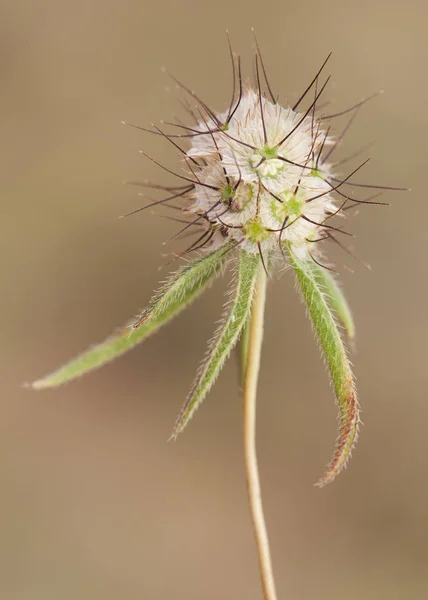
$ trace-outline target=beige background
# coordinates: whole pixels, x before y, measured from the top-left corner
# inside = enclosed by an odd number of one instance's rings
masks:
[[[121,118],[145,125],[175,118],[177,100],[163,88],[172,85],[160,67],[165,66],[199,92],[214,108],[223,109],[230,97],[230,72],[224,31],[227,26],[250,74],[253,53],[250,27],[255,24],[273,85],[284,100],[296,98],[331,49],[333,82],[328,95],[338,110],[383,87],[386,93],[365,107],[340,156],[376,139],[363,180],[412,187],[412,194],[389,194],[392,208],[366,208],[349,224],[356,233],[357,254],[372,264],[372,273],[344,258],[357,272],[342,276],[358,325],[357,353],[353,356],[365,424],[350,469],[331,486],[321,491],[312,487],[330,456],[335,436],[335,408],[322,363],[289,274],[271,281],[260,392],[259,449],[266,508],[280,599],[422,599],[428,596],[428,479],[426,325],[426,256],[427,66],[426,3],[392,1],[243,3],[233,0],[204,3],[156,1],[0,1],[1,338],[0,461],[0,597],[10,600],[260,599],[260,592],[242,471],[240,405],[232,359],[195,420],[177,444],[165,443],[219,312],[224,281],[155,338],[115,364],[63,389],[40,393],[25,391],[19,385],[44,373],[108,333],[144,305],[161,276],[163,241],[176,230],[176,225],[146,213],[118,222],[117,216],[139,205],[136,188],[122,186],[122,179],[153,178],[165,183],[170,179],[136,152],[141,147],[167,163],[173,155],[163,142],[120,125]]]

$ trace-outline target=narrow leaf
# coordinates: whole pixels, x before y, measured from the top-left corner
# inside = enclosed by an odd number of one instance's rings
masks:
[[[298,260],[290,251],[290,262],[296,274],[297,280],[322,349],[329,370],[339,409],[339,431],[334,454],[324,476],[317,485],[323,486],[332,481],[346,465],[358,436],[359,418],[359,408],[350,364],[336,323],[329,306],[326,295],[319,282],[313,261],[309,260]]]
[[[351,311],[347,301],[341,289],[334,276],[331,272],[317,264],[313,263],[313,270],[316,277],[322,288],[328,302],[336,314],[337,318],[343,326],[349,339],[352,340],[355,338],[355,325]]]
[[[175,273],[169,277],[134,324],[125,326],[101,343],[92,347],[56,371],[29,385],[32,389],[40,389],[59,386],[103,365],[129,350],[155,332],[187,306],[201,293],[220,271],[225,258],[226,249],[222,248],[214,252],[182,267]]]
[[[238,265],[231,288],[231,297],[226,306],[224,315],[219,327],[209,345],[206,357],[199,368],[195,381],[175,424],[172,437],[176,437],[185,427],[211,388],[231,351],[237,342],[248,317],[252,301],[257,273],[260,266],[260,256],[241,251]]]

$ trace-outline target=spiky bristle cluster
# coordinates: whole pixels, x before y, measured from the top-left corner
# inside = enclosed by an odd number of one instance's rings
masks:
[[[248,87],[243,94],[233,114],[216,117],[219,122],[227,124],[216,129],[216,123],[210,116],[198,123],[199,130],[210,129],[208,134],[194,138],[185,158],[204,160],[194,170],[196,182],[192,195],[191,212],[207,215],[213,233],[212,244],[221,244],[227,239],[234,239],[245,250],[252,253],[268,254],[282,243],[288,241],[296,252],[305,252],[305,248],[318,237],[320,225],[336,211],[332,193],[332,186],[327,182],[328,172],[317,160],[322,148],[332,144],[320,122],[310,116],[275,104]]]
[[[231,241],[238,247],[250,253],[259,253],[265,265],[265,257],[287,246],[298,257],[320,260],[319,241],[332,240],[344,247],[337,239],[338,234],[351,235],[331,223],[332,216],[344,217],[347,209],[358,204],[384,204],[371,198],[358,199],[346,192],[346,186],[354,184],[350,179],[367,161],[342,178],[334,177],[335,167],[331,159],[359,108],[367,99],[340,113],[332,115],[319,115],[317,108],[329,78],[320,86],[318,82],[327,59],[299,100],[292,106],[282,107],[271,90],[260,52],[257,47],[255,86],[243,81],[240,60],[230,51],[233,68],[233,92],[229,109],[220,113],[214,112],[193,92],[177,81],[178,86],[196,101],[196,107],[185,105],[195,123],[191,126],[167,123],[181,129],[181,133],[166,133],[157,127],[150,131],[169,140],[180,152],[185,168],[183,172],[176,173],[164,168],[186,182],[182,187],[162,188],[170,193],[167,198],[148,204],[171,207],[170,201],[177,198],[185,203],[178,208],[191,218],[177,236],[193,228],[198,237],[183,254],[204,248],[211,251]],[[351,119],[338,137],[330,135],[332,118],[351,112]],[[266,93],[261,85],[260,66],[264,77]],[[304,110],[299,109],[305,100],[309,106]],[[187,141],[187,148],[181,148],[180,140]]]

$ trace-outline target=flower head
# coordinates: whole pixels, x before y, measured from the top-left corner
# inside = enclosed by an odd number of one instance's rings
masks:
[[[210,115],[196,124],[200,135],[194,137],[186,154],[189,159],[199,159],[193,170],[196,185],[190,194],[192,202],[188,211],[205,215],[210,226],[218,234],[212,237],[211,248],[233,239],[247,252],[267,254],[280,247],[282,243],[289,242],[295,253],[304,254],[319,234],[323,221],[336,211],[331,185],[327,182],[328,172],[324,164],[317,164],[317,159],[323,147],[331,146],[333,142],[318,119],[282,106],[256,93],[254,89],[247,87],[235,109],[229,116],[225,112],[214,119]]]

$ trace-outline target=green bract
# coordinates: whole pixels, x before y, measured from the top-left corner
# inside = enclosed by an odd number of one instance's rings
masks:
[[[315,276],[320,285],[326,299],[336,314],[337,317],[344,328],[349,339],[352,340],[355,336],[355,326],[352,314],[347,301],[335,278],[329,270],[312,261],[312,268]]]
[[[256,255],[240,252],[238,265],[230,291],[231,297],[225,309],[223,319],[209,346],[206,358],[201,365],[195,381],[176,423],[173,434],[174,437],[181,432],[193,415],[195,411],[207,394],[215,381],[225,361],[234,347],[249,316],[257,272],[261,265],[260,257]]]
[[[335,452],[325,475],[320,481],[318,485],[322,486],[332,481],[347,463],[358,435],[359,417],[359,410],[351,368],[336,322],[329,305],[329,301],[340,310],[342,318],[349,324],[350,316],[342,297],[337,286],[332,286],[333,279],[320,272],[320,267],[310,259],[299,260],[290,252],[290,262],[295,272],[299,286],[321,346],[330,375],[339,409],[339,432]],[[335,295],[328,297],[328,286],[333,287]]]
[[[63,384],[107,363],[129,350],[152,334],[190,304],[207,286],[219,273],[227,252],[231,247],[224,247],[193,262],[181,268],[171,276],[154,296],[147,307],[137,321],[124,327],[101,343],[94,346],[56,371],[29,385],[35,389],[40,389],[53,387]]]
[[[335,392],[340,414],[340,429],[335,453],[326,474],[318,485],[324,485],[332,480],[346,464],[357,436],[359,420],[358,406],[350,366],[333,312],[343,325],[349,337],[354,337],[354,326],[351,314],[343,294],[331,273],[309,258],[303,259],[296,257],[289,245],[285,244],[290,263],[296,274],[298,282],[328,367]],[[155,332],[193,301],[212,281],[219,273],[229,251],[233,250],[235,244],[229,244],[182,267],[168,278],[138,318],[99,344],[94,346],[56,371],[29,385],[35,389],[49,388],[63,384],[107,363],[129,350]],[[242,334],[249,317],[258,270],[263,268],[260,256],[239,250],[234,274],[230,289],[230,298],[226,305],[223,318],[209,345],[206,357],[201,364],[191,390],[176,422],[173,433],[174,438],[183,430],[214,383],[227,358]],[[243,335],[241,352],[243,369],[246,361],[246,343]]]

